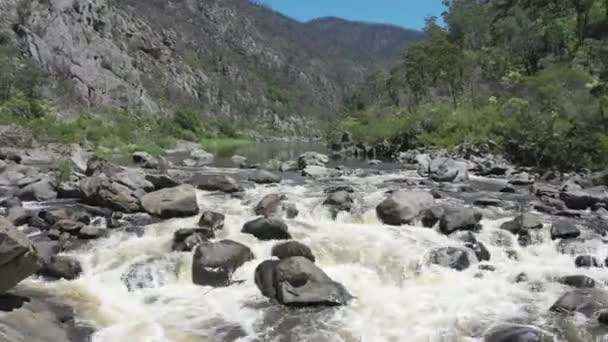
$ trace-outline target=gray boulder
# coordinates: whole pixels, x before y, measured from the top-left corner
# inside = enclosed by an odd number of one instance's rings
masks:
[[[493,328],[484,336],[484,342],[541,342],[545,341],[546,334],[534,327],[528,326],[507,324],[506,325],[502,325]]]
[[[247,158],[243,156],[237,155],[233,155],[231,158],[231,162],[236,166],[240,168],[244,168],[247,167]]]
[[[47,201],[52,200],[57,198],[57,193],[55,189],[55,185],[53,180],[48,177],[46,177],[41,180],[34,183],[28,185],[22,188],[17,192],[17,196],[22,200],[27,201]]]
[[[504,230],[508,231],[515,235],[516,235],[523,231],[538,229],[543,229],[543,224],[539,217],[533,214],[526,213],[516,217],[515,219],[506,222],[502,224],[500,228]]]
[[[588,317],[593,317],[601,311],[608,309],[608,293],[602,289],[590,288],[592,289],[577,289],[568,292],[561,297],[551,306],[550,310],[554,312],[571,314],[576,312],[581,313]]]
[[[142,168],[151,169],[158,169],[160,166],[160,162],[157,158],[146,152],[140,151],[132,153],[132,158],[133,162]]]
[[[271,255],[280,259],[285,259],[290,257],[299,256],[304,257],[308,259],[313,262],[315,262],[315,258],[310,248],[302,243],[295,241],[289,241],[287,242],[281,243],[274,246],[271,251]]]
[[[535,180],[535,178],[527,173],[528,172],[523,172],[512,175],[509,181],[510,184],[515,185],[530,185],[534,184]]]
[[[167,175],[159,174],[146,174],[145,179],[153,185],[155,190],[159,190],[167,188],[177,187],[182,183],[174,179]]]
[[[261,240],[280,240],[291,239],[291,236],[288,231],[288,226],[283,221],[283,220],[277,217],[262,217],[245,223],[241,231],[243,233],[252,235]]]
[[[437,158],[432,161],[429,166],[429,174],[431,179],[435,181],[442,182],[463,182],[468,181],[469,177],[467,164],[465,162],[457,161],[453,159],[449,158]]]
[[[55,255],[50,257],[50,259],[46,262],[44,262],[42,268],[36,273],[39,275],[47,278],[54,279],[61,279],[72,280],[77,278],[82,272],[82,268],[80,263],[78,260],[68,256],[59,256]]]
[[[279,171],[282,164],[283,163],[279,160],[275,159],[270,159],[262,164],[260,168],[264,170],[273,171]]]
[[[205,211],[200,218],[198,223],[199,227],[206,228],[214,231],[223,229],[224,225],[225,217],[223,214],[211,211]]]
[[[342,174],[339,170],[327,168],[328,167],[314,165],[310,165],[303,169],[302,170],[302,176],[314,178],[327,178],[336,177]]]
[[[123,212],[130,213],[141,211],[141,205],[137,195],[128,187],[111,181],[103,175],[81,179],[80,184],[80,188],[83,195],[83,202],[95,206],[104,207]]]
[[[147,194],[141,198],[141,202],[145,211],[153,215],[164,218],[181,217],[186,217],[193,216],[199,213],[199,209],[195,189],[190,185],[185,184],[177,187],[164,189]]]
[[[581,233],[579,229],[572,223],[567,221],[558,221],[554,222],[551,228],[551,238],[555,240],[556,239],[573,239],[578,237]]]
[[[281,181],[281,177],[269,171],[265,170],[257,170],[256,172],[249,177],[249,180],[255,183],[260,184],[265,184],[280,183]]]
[[[204,166],[209,165],[213,163],[215,158],[214,155],[208,152],[201,149],[195,149],[197,150],[192,150],[189,155],[190,159],[194,161],[194,165],[191,166]]]
[[[232,193],[240,191],[241,189],[237,181],[233,177],[226,175],[216,175],[218,176],[213,176],[206,179],[200,184],[199,183],[198,188],[203,190],[210,191],[218,191],[228,193]]]
[[[587,276],[583,275],[574,275],[572,276],[566,276],[558,278],[557,281],[562,284],[577,288],[595,288],[596,284],[595,280]]]
[[[298,161],[298,169],[303,170],[310,166],[317,166],[324,167],[329,161],[329,156],[315,152],[307,152],[299,156]]]
[[[481,213],[472,208],[461,207],[457,208],[453,207],[445,207],[439,223],[440,231],[445,234],[450,234],[456,231],[462,230],[463,231],[479,231],[481,228],[480,222],[482,218]]]
[[[276,291],[274,281],[274,274],[276,267],[280,262],[277,260],[266,260],[261,263],[256,267],[254,277],[255,283],[262,295],[268,298],[276,298]]]
[[[0,293],[3,293],[11,289],[24,279],[37,272],[41,265],[41,261],[33,245],[25,234],[13,228],[12,227],[0,227],[0,275]]]
[[[154,184],[147,180],[145,173],[138,170],[126,170],[115,174],[110,178],[111,181],[125,186],[137,194],[141,194],[155,190]]]
[[[285,216],[288,218],[295,218],[299,214],[298,210],[293,203],[287,202],[287,197],[283,195],[275,194],[269,194],[262,198],[258,204],[254,207],[254,211],[256,215],[267,217],[276,216]]]
[[[608,186],[598,186],[596,187],[590,188],[583,190],[569,190],[560,193],[560,198],[569,209],[578,210],[584,210],[598,204],[608,205]]]
[[[248,247],[232,240],[224,240],[217,242],[203,242],[196,248],[193,259],[192,270],[192,278],[194,283],[198,285],[220,287],[229,285],[234,271],[245,263],[254,259],[254,255]]]
[[[475,257],[473,256],[465,249],[453,247],[446,247],[432,250],[429,255],[429,259],[430,263],[457,270],[457,271],[461,271],[466,269],[476,262]]]
[[[256,270],[256,284],[264,296],[270,297],[275,294],[277,300],[284,305],[293,306],[327,306],[346,305],[353,297],[342,285],[334,281],[312,262],[308,259],[303,257],[292,257],[281,260],[279,263],[270,262],[262,263]]]
[[[385,224],[399,226],[397,225],[407,224],[411,222],[424,210],[433,206],[434,202],[434,198],[430,192],[419,192],[415,191],[411,192],[403,191],[396,191],[376,207],[376,212],[379,219]]]
[[[430,175],[430,165],[432,161],[431,157],[427,154],[419,154],[415,156],[415,160],[418,166],[417,165],[417,170],[418,174],[422,177],[429,177]]]

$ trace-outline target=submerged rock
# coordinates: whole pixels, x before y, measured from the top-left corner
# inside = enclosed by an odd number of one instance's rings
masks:
[[[439,248],[431,251],[429,257],[430,263],[453,269],[460,271],[467,269],[471,265],[475,262],[474,258],[464,249],[452,247],[446,247],[444,248]]]
[[[335,217],[339,211],[343,211],[350,212],[354,201],[348,192],[344,191],[334,192],[329,194],[327,198],[324,200],[323,205],[327,206]]]
[[[269,217],[267,218],[259,218],[245,223],[241,231],[243,233],[252,235],[261,240],[278,240],[291,239],[291,236],[288,231],[288,226],[283,221],[283,220],[277,217]]]
[[[505,324],[492,329],[484,336],[484,342],[544,342],[545,341],[546,334],[534,327],[528,326]]]
[[[184,252],[191,251],[198,245],[215,237],[215,231],[209,228],[192,228],[190,229],[181,229],[175,232],[173,237],[172,250],[177,251]]]
[[[543,229],[543,224],[539,217],[532,214],[527,213],[518,216],[511,221],[506,222],[502,224],[500,228],[508,231],[515,235],[516,235],[523,231],[534,229]]]
[[[556,301],[550,309],[552,312],[568,313],[580,312],[588,317],[592,317],[602,311],[608,309],[608,293],[602,289],[576,289],[565,294]]]
[[[141,202],[144,209],[149,213],[156,216],[164,218],[181,217],[188,217],[198,214],[199,210],[195,190],[191,185],[186,184],[173,188],[169,188],[150,193],[142,197]]]
[[[224,240],[217,242],[202,242],[195,250],[192,267],[192,278],[194,283],[198,285],[220,287],[229,285],[234,271],[245,263],[254,259],[254,255],[247,246],[231,240]]]
[[[290,257],[299,256],[304,257],[308,259],[313,262],[315,262],[315,258],[310,248],[302,243],[295,241],[289,241],[287,242],[281,243],[274,246],[271,251],[271,255],[280,259],[285,259]]]
[[[434,202],[434,198],[430,192],[418,192],[396,191],[376,207],[376,212],[379,219],[385,224],[398,226],[399,225],[411,223],[422,211],[433,206]]]
[[[162,257],[153,257],[146,260],[132,264],[127,269],[121,276],[122,281],[130,292],[142,289],[151,288],[156,288],[161,287],[177,279],[178,266],[174,260]]]
[[[68,256],[51,256],[49,261],[44,263],[41,269],[36,273],[39,275],[47,278],[56,279],[63,279],[72,280],[77,278],[82,272],[82,266],[78,260]]]
[[[221,230],[224,227],[225,215],[216,212],[210,211],[205,211],[200,218],[198,223],[199,227],[211,229],[213,231]]]
[[[590,255],[580,255],[576,257],[575,262],[576,267],[581,268],[589,268],[593,267],[597,268],[601,266],[599,262],[594,256]]]

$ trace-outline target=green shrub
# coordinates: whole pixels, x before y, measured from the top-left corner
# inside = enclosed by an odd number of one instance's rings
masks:
[[[57,179],[58,182],[64,182],[69,181],[72,174],[73,169],[71,161],[67,159],[63,159],[58,161],[57,161],[54,168],[55,170],[55,175]]]

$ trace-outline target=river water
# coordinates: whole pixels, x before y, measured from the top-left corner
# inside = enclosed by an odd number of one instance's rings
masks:
[[[142,236],[119,231],[70,254],[82,261],[84,272],[80,278],[70,281],[45,282],[39,279],[28,279],[23,285],[56,294],[75,307],[81,320],[97,329],[92,341],[99,342],[134,341],[140,342],[257,341],[428,342],[481,341],[484,333],[493,326],[505,322],[534,325],[561,336],[557,340],[586,341],[597,326],[575,316],[564,322],[549,314],[549,308],[568,288],[552,281],[551,277],[583,273],[602,283],[608,280],[605,269],[576,269],[571,255],[557,253],[557,243],[550,240],[548,225],[543,230],[544,242],[524,249],[512,240],[513,247],[519,255],[518,260],[509,259],[504,247],[496,246],[494,237],[501,223],[514,217],[515,213],[484,209],[483,231],[477,236],[490,250],[496,272],[480,271],[475,265],[462,272],[423,263],[427,252],[433,248],[459,244],[432,229],[413,226],[391,227],[381,224],[375,214],[375,206],[384,199],[386,190],[396,184],[391,182],[404,177],[417,178],[414,173],[407,171],[392,171],[365,177],[342,177],[335,182],[352,185],[355,189],[355,205],[351,213],[342,213],[334,220],[323,205],[325,184],[313,181],[285,181],[275,186],[257,186],[247,189],[242,200],[227,195],[198,191],[199,204],[202,210],[213,210],[226,214],[225,228],[217,237],[232,239],[250,247],[257,258],[238,269],[233,278],[239,282],[224,288],[203,287],[192,284],[190,271],[192,258],[190,253],[171,252],[172,235],[177,229],[195,227],[199,217],[169,220],[147,227]],[[253,207],[264,195],[277,192],[285,194],[298,206],[300,216],[287,222],[293,238],[310,246],[320,267],[335,280],[342,283],[356,298],[346,307],[318,309],[293,309],[277,306],[261,295],[254,283],[254,270],[259,263],[270,257],[270,251],[275,242],[263,242],[239,232],[245,222],[254,218]],[[129,266],[155,257],[150,288],[129,292],[120,278]],[[570,322],[585,326],[583,339],[565,338]],[[608,252],[603,244],[593,250],[602,261]],[[520,272],[526,272],[531,280],[522,284],[514,281]]]

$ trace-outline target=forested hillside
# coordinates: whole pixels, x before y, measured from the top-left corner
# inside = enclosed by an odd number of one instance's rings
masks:
[[[444,2],[448,10],[444,15],[445,27],[438,25],[436,18],[428,18],[425,31],[429,38],[411,47],[403,56],[401,63],[389,72],[376,74],[348,101],[348,114],[340,126],[361,139],[379,141],[388,137],[406,147],[435,146],[451,146],[465,142],[490,145],[516,162],[533,166],[572,169],[605,167],[608,159],[608,0],[496,0],[490,1],[452,0]]]

